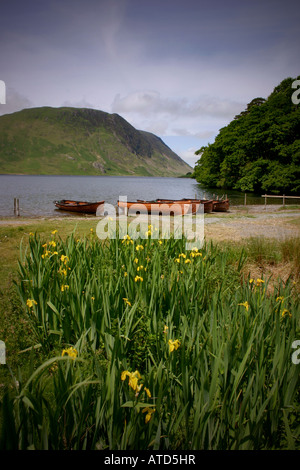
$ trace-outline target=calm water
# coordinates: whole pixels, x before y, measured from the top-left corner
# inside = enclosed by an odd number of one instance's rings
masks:
[[[183,198],[211,198],[213,194],[222,196],[224,191],[210,190],[203,187],[193,179],[153,177],[92,176],[53,176],[19,175],[0,175],[0,216],[14,216],[14,198],[19,198],[20,216],[56,216],[63,217],[71,214],[57,210],[53,204],[53,200],[68,199],[94,201],[104,200],[108,203],[116,205],[120,196],[127,196],[128,200],[166,198],[176,199]],[[228,192],[228,196],[232,205],[244,203],[244,194],[237,192]],[[263,197],[252,195],[247,195],[247,204],[263,204]]]

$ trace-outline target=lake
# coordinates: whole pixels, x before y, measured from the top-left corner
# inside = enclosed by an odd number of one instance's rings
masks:
[[[140,199],[153,200],[159,197],[167,199],[194,198],[212,198],[214,194],[220,197],[224,194],[224,190],[220,190],[205,188],[194,179],[186,178],[152,177],[110,176],[55,176],[33,175],[0,175],[0,217],[8,217],[14,215],[14,198],[19,198],[20,215],[25,217],[56,216],[61,217],[71,215],[56,209],[53,203],[54,200],[65,199],[96,201],[104,200],[110,204],[116,205],[120,196],[127,196],[128,201]],[[243,204],[245,194],[228,190],[227,194],[232,205]],[[261,204],[265,201],[259,195],[247,194],[247,204]]]

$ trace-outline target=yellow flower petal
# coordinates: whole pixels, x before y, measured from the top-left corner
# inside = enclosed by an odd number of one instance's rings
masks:
[[[130,372],[126,370],[122,372],[121,376],[121,380],[124,381],[128,375],[129,376],[130,376]]]
[[[152,415],[155,411],[155,408],[145,407],[142,411],[142,413],[147,413],[145,417],[145,423],[147,424],[150,420],[152,416]]]
[[[244,301],[246,302],[240,303],[237,305],[244,306],[248,312],[249,308],[249,304],[248,301]]]
[[[63,348],[62,355],[62,356],[67,355],[73,359],[75,359],[76,358],[78,354],[77,350],[73,347],[71,346],[70,348],[64,349]]]
[[[174,341],[170,339],[168,342],[169,346],[169,352],[173,352],[173,351],[178,349],[180,345],[180,344],[179,340],[174,340]]]

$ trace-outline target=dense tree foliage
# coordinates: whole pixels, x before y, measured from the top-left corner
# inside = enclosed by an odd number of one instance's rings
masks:
[[[300,105],[292,101],[292,95],[296,93],[292,86],[296,79],[287,78],[278,85],[267,99],[261,98],[256,98],[249,103],[245,111],[236,116],[230,124],[219,131],[214,143],[201,148],[195,153],[201,157],[196,164],[194,174],[196,180],[207,186],[234,189],[244,191],[266,191],[275,193],[300,194]]]

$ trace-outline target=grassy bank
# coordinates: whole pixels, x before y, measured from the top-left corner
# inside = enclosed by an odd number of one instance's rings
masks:
[[[102,243],[95,234],[95,220],[87,219],[79,222],[74,233],[74,221],[41,221],[37,224],[1,227],[1,316],[0,337],[7,346],[7,365],[0,365],[1,401],[1,448],[72,449],[274,449],[299,448],[299,365],[292,363],[293,341],[300,339],[299,322],[299,239],[293,238],[287,242],[250,239],[242,243],[215,244],[207,241],[201,250],[186,251],[184,240],[155,240],[151,238],[135,240],[129,238]],[[284,275],[276,276],[279,266]]]

